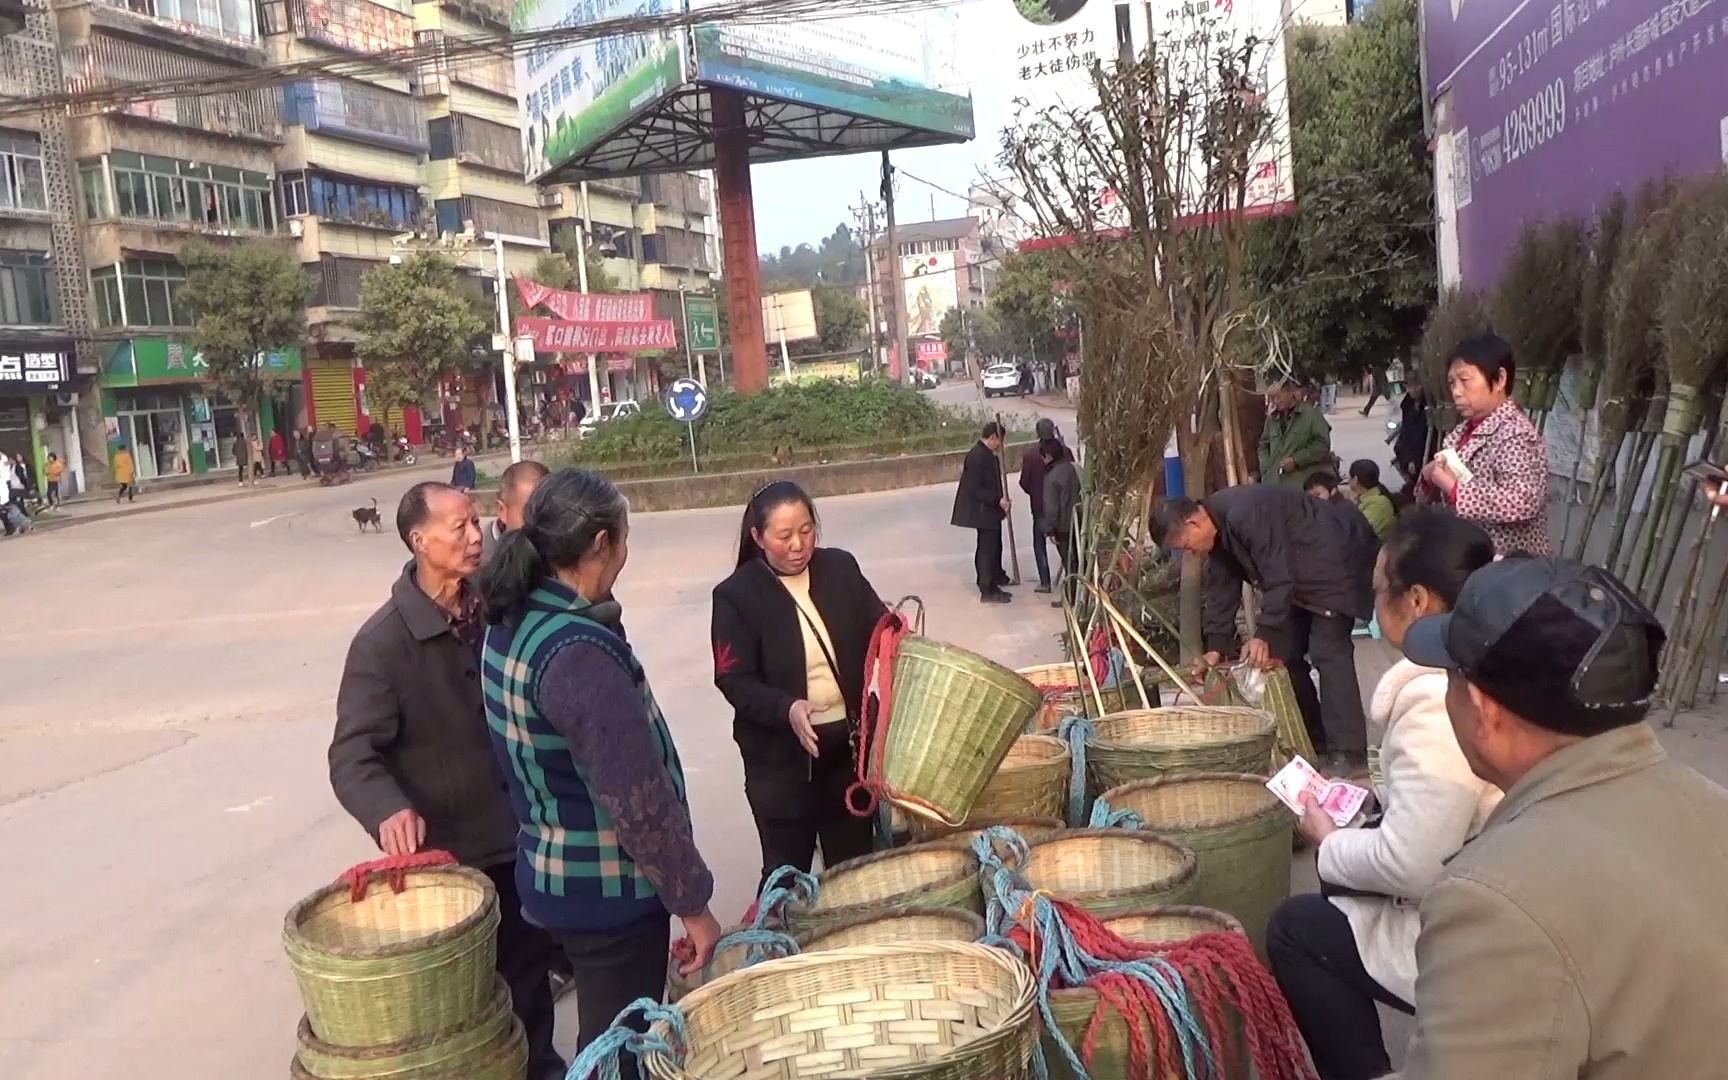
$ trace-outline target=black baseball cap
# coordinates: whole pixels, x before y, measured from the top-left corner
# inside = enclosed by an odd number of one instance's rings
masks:
[[[1594,734],[1643,719],[1649,707],[1666,635],[1655,615],[1620,581],[1604,569],[1565,559],[1512,556],[1477,569],[1467,580],[1451,613],[1420,618],[1405,634],[1404,653],[1413,663],[1461,672],[1465,678],[1530,723],[1567,734]]]

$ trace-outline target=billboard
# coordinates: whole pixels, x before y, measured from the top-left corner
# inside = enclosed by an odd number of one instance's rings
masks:
[[[934,6],[931,10],[701,25],[694,30],[696,80],[866,118],[970,139],[975,132],[968,81],[958,68],[958,12]]]
[[[813,296],[810,290],[796,290],[777,293],[764,294],[761,299],[765,334],[769,342],[791,342],[816,339],[819,335],[814,311]]]
[[[942,319],[947,311],[958,306],[958,283],[957,256],[955,252],[941,252],[901,257],[902,282],[907,316],[907,333],[914,337],[939,334]]]
[[[527,178],[533,180],[571,157],[599,144],[686,80],[684,37],[676,30],[612,36],[565,45],[538,45],[516,55],[516,71]],[[542,3],[517,3],[511,12],[514,32],[538,31],[584,25],[618,18],[673,14],[683,9],[682,0],[552,0]]]
[[[1470,287],[1486,287],[1495,281],[1524,221],[1560,215],[1589,219],[1616,190],[1631,195],[1647,180],[1704,171],[1728,161],[1728,7],[1708,0],[1615,0],[1540,0],[1505,11],[1494,5],[1456,0],[1423,0],[1425,66],[1431,96],[1447,95],[1446,117],[1452,137],[1452,201],[1439,210],[1456,222],[1461,279]]]

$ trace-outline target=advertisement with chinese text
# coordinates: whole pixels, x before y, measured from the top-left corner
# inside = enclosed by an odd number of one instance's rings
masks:
[[[696,77],[699,81],[737,88],[753,94],[963,138],[975,133],[969,87],[957,64],[959,18],[951,8],[924,11],[850,15],[820,19],[697,26],[695,33]]]
[[[914,337],[939,334],[943,316],[958,305],[958,275],[955,252],[942,252],[901,257],[902,279],[907,315],[907,333]]]
[[[527,177],[532,181],[575,156],[593,148],[685,81],[685,59],[681,35],[674,30],[604,37],[572,44],[537,45],[517,55],[517,79]],[[669,14],[682,10],[681,0],[525,0],[514,7],[512,27],[517,32],[587,25],[615,19]]]
[[[1534,0],[1507,13],[1490,5],[1429,0],[1423,11],[1428,73],[1434,93],[1447,95],[1453,150],[1453,199],[1441,212],[1455,212],[1462,281],[1475,289],[1492,285],[1524,221],[1566,215],[1588,221],[1616,190],[1633,197],[1644,182],[1708,170],[1728,159],[1728,4],[1715,0]]]

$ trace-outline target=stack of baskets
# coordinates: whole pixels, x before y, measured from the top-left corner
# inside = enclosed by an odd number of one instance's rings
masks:
[[[1126,710],[1139,700],[1137,690],[1119,685],[1099,690],[1096,699],[1089,683],[1074,662],[1020,668],[1018,672],[1038,689],[1041,695],[1041,705],[1034,719],[1034,730],[1038,732],[1054,731],[1065,717],[1075,715],[1096,717]],[[1102,713],[1097,706],[1101,699],[1103,707]]]
[[[418,856],[364,864],[294,905],[285,918],[283,941],[306,1009],[290,1074],[296,1080],[447,1080],[522,1080],[528,1055],[524,1033],[511,1008],[509,991],[494,973],[498,911],[497,893],[483,873]]]

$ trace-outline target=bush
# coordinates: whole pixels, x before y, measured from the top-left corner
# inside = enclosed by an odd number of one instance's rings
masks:
[[[871,443],[887,445],[898,440],[938,444],[949,431],[969,440],[973,436],[972,421],[941,409],[916,390],[878,378],[857,382],[825,381],[774,387],[750,396],[724,390],[710,395],[708,415],[699,423],[698,438],[703,458],[747,457],[780,449],[794,454]],[[645,402],[639,415],[599,424],[574,452],[573,461],[604,464],[676,461],[688,456],[685,426],[671,417],[658,402]]]

